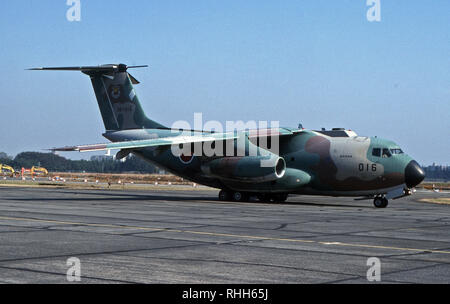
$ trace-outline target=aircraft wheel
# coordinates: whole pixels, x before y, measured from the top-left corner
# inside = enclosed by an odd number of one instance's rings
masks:
[[[221,190],[219,193],[219,200],[222,201],[230,201],[232,198],[232,196],[230,192],[225,190]]]
[[[388,200],[386,198],[380,197],[376,197],[374,200],[374,206],[377,208],[386,208],[388,205]]]
[[[237,191],[233,193],[233,201],[240,202],[248,201],[249,199],[249,195],[245,193]]]

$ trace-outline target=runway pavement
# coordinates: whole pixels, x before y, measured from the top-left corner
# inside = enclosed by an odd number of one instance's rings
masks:
[[[392,201],[387,209],[375,209],[370,201],[355,201],[350,198],[331,198],[307,196],[290,197],[287,203],[277,204],[218,202],[216,191],[125,191],[22,188],[0,187],[0,283],[67,283],[68,258],[75,257],[81,261],[81,283],[330,283],[367,283],[367,258],[376,257],[381,260],[381,283],[450,283],[450,206],[417,202],[421,198],[450,197],[446,194],[420,192],[408,198]]]

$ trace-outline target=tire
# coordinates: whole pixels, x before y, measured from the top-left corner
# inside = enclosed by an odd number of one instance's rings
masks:
[[[222,201],[230,201],[232,197],[230,192],[229,192],[225,190],[221,190],[219,193],[219,200]]]
[[[233,201],[241,201],[242,199],[242,193],[240,192],[234,192],[233,195]]]
[[[376,197],[374,200],[374,206],[377,208],[386,208],[388,205],[388,200],[385,198],[380,197]]]
[[[232,200],[236,202],[246,202],[250,201],[250,194],[245,192],[244,192],[237,191],[232,193]]]

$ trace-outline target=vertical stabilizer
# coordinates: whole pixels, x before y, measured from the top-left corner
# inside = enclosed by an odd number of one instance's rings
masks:
[[[111,131],[135,129],[148,129],[165,128],[164,126],[148,118],[145,114],[141,106],[133,84],[140,83],[131,75],[126,71],[130,68],[145,67],[143,66],[137,66],[129,67],[123,64],[116,65],[108,65],[81,67],[36,68],[31,70],[53,70],[80,71],[90,76],[106,131]]]

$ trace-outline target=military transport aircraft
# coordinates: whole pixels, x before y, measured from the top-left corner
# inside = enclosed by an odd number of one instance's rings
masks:
[[[385,208],[388,204],[388,199],[400,198],[411,194],[411,189],[423,181],[425,175],[419,164],[403,152],[397,144],[391,141],[375,137],[361,137],[352,131],[338,128],[330,130],[315,131],[298,128],[271,128],[251,130],[242,130],[225,133],[206,131],[173,129],[164,126],[148,118],[144,113],[133,85],[140,83],[128,73],[128,69],[147,66],[129,66],[122,64],[110,64],[98,66],[35,68],[31,70],[80,71],[89,76],[91,80],[106,130],[103,135],[110,143],[64,147],[51,149],[53,151],[106,151],[118,149],[117,158],[121,159],[132,153],[177,175],[197,183],[220,189],[219,200],[248,201],[252,196],[267,202],[284,202],[290,194],[298,194],[359,197],[357,199],[372,199],[376,208]],[[199,154],[196,149],[198,145],[202,146]],[[277,149],[273,149],[273,142],[277,142]]]

